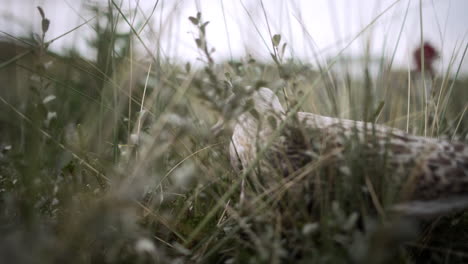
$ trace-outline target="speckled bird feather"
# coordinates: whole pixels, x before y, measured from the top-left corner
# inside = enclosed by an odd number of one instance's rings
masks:
[[[411,135],[395,128],[357,121],[333,118],[302,112],[285,121],[285,111],[272,91],[266,88],[261,88],[253,94],[253,98],[256,115],[247,112],[240,116],[234,130],[230,147],[231,164],[238,171],[249,167],[260,149],[265,146],[280,122],[287,122],[278,137],[274,138],[270,147],[260,159],[254,174],[262,174],[263,181],[275,180],[274,175],[286,177],[326,156],[329,160],[328,166],[340,170],[343,175],[351,173],[350,165],[352,160],[364,165],[369,164],[375,167],[382,166],[381,170],[373,173],[373,177],[381,177],[385,173],[389,180],[401,188],[401,200],[407,202],[394,208],[408,208],[417,203],[417,208],[421,207],[421,202],[450,201],[457,208],[468,206],[468,146],[462,143]],[[444,211],[440,208],[433,211]],[[454,199],[459,202],[453,203]]]

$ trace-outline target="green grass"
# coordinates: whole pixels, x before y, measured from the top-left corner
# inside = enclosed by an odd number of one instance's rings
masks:
[[[461,263],[467,260],[466,248],[468,219],[464,212],[428,220],[396,219],[380,214],[374,202],[357,194],[365,183],[362,175],[379,171],[378,163],[363,170],[358,158],[350,152],[353,180],[329,182],[327,167],[317,163],[312,169],[313,174],[323,180],[323,186],[312,185],[311,176],[277,182],[269,189],[252,180],[252,173],[237,175],[231,167],[227,150],[235,118],[244,110],[241,101],[248,96],[242,87],[267,85],[280,93],[283,106],[327,115],[368,121],[397,127],[415,134],[466,140],[468,132],[466,79],[444,73],[434,81],[434,104],[425,104],[421,86],[411,79],[411,74],[382,66],[377,77],[367,76],[362,81],[346,73],[332,74],[333,63],[314,68],[293,58],[285,59],[281,35],[271,35],[272,63],[260,63],[250,57],[228,62],[215,62],[206,36],[210,30],[200,14],[190,18],[197,36],[195,42],[205,63],[202,67],[171,63],[156,55],[144,62],[133,61],[133,45],[144,43],[137,27],[125,32],[116,31],[117,24],[133,24],[128,16],[112,1],[107,12],[98,14],[106,26],[93,25],[97,36],[89,45],[97,54],[95,60],[87,60],[75,51],[61,56],[48,51],[47,26],[43,27],[43,36],[37,44],[22,44],[0,61],[0,75],[2,87],[0,94],[0,230],[0,259],[15,263],[343,263]],[[215,136],[210,129],[220,116],[226,121],[226,129]],[[393,203],[391,190],[377,188],[386,208]],[[317,188],[322,190],[319,202],[313,200]],[[16,41],[35,42],[16,36]],[[228,100],[232,90],[235,98]]]

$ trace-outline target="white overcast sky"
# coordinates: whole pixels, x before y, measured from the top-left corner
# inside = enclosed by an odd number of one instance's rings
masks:
[[[142,33],[145,44],[152,49],[156,49],[159,43],[164,55],[182,62],[195,61],[199,55],[193,40],[196,30],[187,18],[201,11],[205,21],[210,21],[207,31],[209,44],[216,49],[214,56],[216,60],[228,59],[249,54],[260,60],[268,60],[271,44],[264,11],[272,34],[280,33],[288,44],[287,55],[298,58],[307,63],[315,62],[314,51],[323,59],[332,58],[340,50],[350,44],[344,51],[345,55],[360,57],[364,52],[366,45],[370,42],[370,52],[373,58],[391,57],[407,10],[408,16],[403,28],[400,43],[395,55],[396,67],[407,67],[412,64],[410,52],[420,43],[420,0],[288,0],[239,0],[160,0],[151,21],[151,28],[146,28]],[[108,0],[1,0],[0,13],[0,30],[14,35],[23,34],[32,31],[40,33],[40,17],[35,6],[42,6],[51,23],[47,38],[51,39],[81,24],[94,16],[85,7],[89,4],[98,3],[103,6],[107,5]],[[438,65],[439,72],[444,72],[454,54],[458,56],[455,65],[459,63],[462,53],[468,42],[468,0],[422,0],[423,33],[425,41],[429,41],[440,50],[442,55]],[[88,40],[93,37],[92,22],[53,43],[51,49],[59,52],[74,45],[89,57],[93,56],[92,52],[86,48]],[[139,4],[140,8],[137,15],[137,21],[141,21],[151,13],[156,0],[115,0],[126,11]],[[388,9],[372,26],[351,43],[354,37],[386,9]],[[468,74],[468,64],[465,59],[462,66],[462,71]]]

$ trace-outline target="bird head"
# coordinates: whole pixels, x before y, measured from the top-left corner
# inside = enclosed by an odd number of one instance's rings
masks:
[[[272,116],[279,120],[283,115],[284,117],[285,112],[278,98],[273,91],[268,88],[262,87],[253,92],[248,97],[241,100],[241,104],[244,105],[245,112],[236,119],[236,123],[241,122],[239,123],[245,122],[245,124],[249,123],[252,127],[256,127],[256,123],[261,120],[257,119],[264,119]],[[220,117],[216,124],[211,128],[211,131],[215,136],[221,133],[226,127],[226,126],[230,127],[229,123],[226,124],[224,118]],[[235,98],[234,94],[228,99],[228,103]],[[251,87],[246,87],[246,91],[248,92]]]
[[[253,108],[261,115],[275,114],[276,115],[284,115],[285,112],[277,96],[269,88],[261,87],[252,94]]]

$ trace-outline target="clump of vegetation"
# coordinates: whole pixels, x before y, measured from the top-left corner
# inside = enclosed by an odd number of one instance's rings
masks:
[[[342,194],[323,198],[318,206],[313,205],[310,182],[305,178],[287,187],[280,185],[275,189],[264,189],[248,176],[241,178],[231,167],[227,150],[236,116],[248,109],[249,87],[268,86],[280,92],[284,104],[290,109],[298,104],[305,110],[327,115],[357,119],[395,126],[413,133],[466,140],[468,132],[466,115],[467,81],[447,76],[434,82],[433,104],[421,102],[421,89],[407,90],[393,87],[407,87],[408,75],[382,68],[377,79],[367,74],[363,80],[331,72],[332,64],[316,68],[284,55],[288,46],[279,33],[271,36],[272,64],[259,63],[252,57],[226,62],[216,62],[212,55],[215,50],[207,40],[209,25],[200,12],[188,18],[195,31],[194,45],[199,49],[202,66],[171,63],[156,53],[149,53],[147,61],[133,61],[135,43],[143,44],[145,52],[150,52],[140,37],[141,28],[134,26],[121,8],[113,3],[104,11],[96,7],[95,37],[89,44],[96,53],[94,60],[84,59],[76,50],[62,56],[49,51],[48,46],[55,40],[48,40],[49,21],[47,11],[40,8],[42,31],[38,39],[8,36],[15,41],[1,43],[13,51],[0,57],[0,79],[3,87],[0,92],[0,229],[0,259],[6,263],[313,263],[442,263],[466,261],[467,217],[463,212],[430,220],[396,219],[378,214],[371,203],[354,195],[361,186],[357,174],[355,185],[337,180],[335,188]],[[217,119],[224,119],[225,130],[213,126]],[[378,164],[369,164],[369,171],[379,171]],[[129,31],[121,31],[121,23],[130,27]],[[317,166],[314,171],[319,175],[324,168]]]

